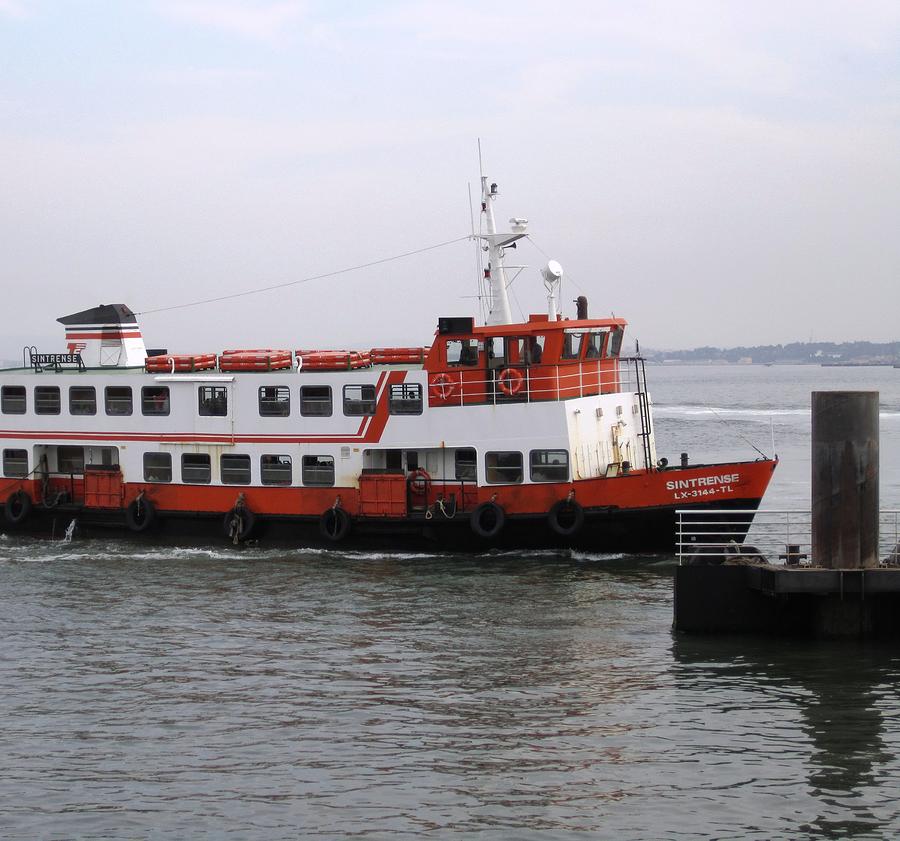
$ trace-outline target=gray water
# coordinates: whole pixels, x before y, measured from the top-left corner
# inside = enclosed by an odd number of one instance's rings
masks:
[[[673,637],[670,557],[566,553],[492,554],[481,556],[154,547],[150,544],[75,541],[70,544],[0,537],[0,838],[421,838],[571,839],[582,838],[891,838],[899,833],[900,651],[888,646]],[[772,419],[781,461],[767,506],[808,507],[808,392],[814,388],[878,388],[882,393],[882,506],[900,508],[900,371],[794,368],[651,368],[661,455],[688,450],[693,460],[754,455],[744,438],[769,451]]]

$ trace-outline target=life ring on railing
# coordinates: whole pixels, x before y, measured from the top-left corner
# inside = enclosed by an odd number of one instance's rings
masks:
[[[409,480],[409,487],[412,494],[418,497],[424,497],[431,481],[430,475],[423,468],[418,468],[411,473]]]
[[[524,375],[520,369],[512,368],[506,368],[500,372],[497,378],[497,383],[500,390],[508,396],[513,396],[519,393],[523,389],[525,382]]]
[[[491,539],[497,537],[504,528],[506,517],[504,509],[495,502],[490,501],[482,503],[474,509],[471,516],[470,523],[472,529],[480,538]]]
[[[339,542],[345,538],[349,532],[351,525],[351,519],[349,513],[338,505],[328,509],[321,514],[319,521],[319,529],[322,536],[328,540],[335,543]]]
[[[23,522],[29,515],[32,509],[32,500],[28,493],[21,488],[7,498],[4,508],[4,512],[6,520],[10,525],[17,525]]]
[[[235,506],[226,513],[223,520],[223,528],[225,536],[232,541],[235,545],[247,539],[255,526],[256,516],[253,511],[243,504]]]
[[[458,383],[449,373],[441,372],[431,377],[429,385],[429,392],[433,399],[438,400],[447,400],[455,395]]]
[[[583,507],[574,499],[564,499],[558,501],[553,505],[548,513],[548,523],[550,527],[556,534],[566,537],[573,536],[579,532],[583,526],[585,518]]]
[[[140,495],[127,506],[125,514],[126,524],[131,532],[140,533],[145,531],[152,525],[156,518],[156,512],[154,504]]]

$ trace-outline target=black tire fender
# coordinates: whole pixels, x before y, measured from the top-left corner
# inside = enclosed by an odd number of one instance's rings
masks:
[[[4,510],[4,515],[7,522],[11,525],[20,525],[30,514],[33,506],[31,498],[27,492],[22,489],[19,489],[8,497],[5,503]]]
[[[553,505],[548,513],[548,523],[551,529],[560,536],[569,537],[578,533],[584,525],[585,515],[583,507],[575,500],[564,499],[558,501]]]
[[[349,532],[351,527],[351,518],[348,512],[342,508],[338,506],[328,509],[322,513],[319,519],[319,529],[322,536],[326,539],[335,543],[339,542],[345,538]]]
[[[151,501],[141,496],[133,500],[126,508],[125,517],[127,526],[132,532],[139,533],[146,531],[152,526],[156,519],[156,511],[155,507]]]
[[[504,509],[495,502],[490,501],[479,504],[472,512],[470,522],[472,530],[480,537],[487,539],[493,539],[501,533],[505,525],[506,517]]]
[[[226,512],[223,521],[223,529],[226,537],[236,543],[246,540],[250,535],[255,527],[256,519],[254,512],[245,505],[238,505]]]

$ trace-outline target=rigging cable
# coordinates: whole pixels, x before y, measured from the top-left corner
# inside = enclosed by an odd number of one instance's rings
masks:
[[[344,268],[287,282],[199,300],[187,303],[142,310],[134,315],[145,315],[187,308],[234,299],[260,293],[267,292],[307,283],[316,280],[328,278],[371,267],[434,250],[471,239],[469,235],[446,241],[422,248]]]
[[[732,429],[736,434],[765,459],[770,458],[761,450],[748,438],[736,429]],[[724,418],[711,406],[706,406],[706,408],[714,414],[722,423],[731,428],[731,424]]]

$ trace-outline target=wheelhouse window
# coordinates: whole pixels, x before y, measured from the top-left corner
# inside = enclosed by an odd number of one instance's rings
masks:
[[[485,457],[486,479],[489,484],[506,484],[521,483],[523,479],[523,460],[521,452],[508,451],[486,452]]]
[[[3,474],[7,477],[24,477],[28,475],[28,454],[26,449],[3,449]]]
[[[57,448],[57,472],[63,474],[83,474],[84,470],[84,451],[82,447],[66,446],[61,446]]]
[[[476,452],[474,448],[464,448],[455,450],[455,478],[460,481],[475,481],[477,477],[477,471]]]
[[[170,453],[154,452],[148,452],[143,455],[144,480],[148,482],[171,482],[172,478],[172,462]]]
[[[569,456],[567,450],[531,450],[530,455],[530,476],[532,482],[568,482],[568,462]]]
[[[227,388],[223,386],[201,386],[198,390],[198,407],[199,415],[208,417],[212,416],[219,417],[223,417],[227,416]]]
[[[478,344],[476,339],[455,339],[446,341],[446,359],[448,365],[473,366],[478,365]]]
[[[107,415],[118,416],[128,416],[132,414],[133,410],[133,404],[132,391],[131,387],[113,386],[109,386],[105,388],[105,410]]]
[[[263,485],[279,485],[288,486],[292,484],[292,458],[287,455],[279,455],[267,454],[261,456],[260,467],[260,477]]]
[[[561,357],[563,359],[576,359],[580,357],[582,348],[586,334],[579,332],[568,333],[567,331],[564,335],[563,351]]]
[[[209,454],[194,454],[184,453],[181,458],[181,472],[182,482],[189,484],[209,484],[211,480],[211,460]]]
[[[168,387],[158,386],[143,387],[141,392],[142,415],[170,415],[170,393]]]
[[[348,385],[343,388],[344,414],[348,416],[361,416],[374,415],[376,408],[376,390],[374,385]]]
[[[27,408],[26,389],[24,386],[17,386],[9,385],[3,386],[0,390],[0,410],[5,414],[24,414]]]
[[[608,347],[607,357],[618,357],[620,353],[622,343],[624,336],[624,327],[616,327],[611,332]]]
[[[594,358],[599,358],[603,356],[604,344],[609,331],[597,331],[588,334],[588,342],[585,357],[589,359]]]
[[[530,336],[526,339],[526,346],[525,350],[526,356],[525,360],[527,364],[534,365],[541,363],[546,340],[546,336],[542,334]]]
[[[223,484],[245,485],[250,484],[251,478],[251,464],[249,455],[223,454],[220,458],[220,465],[221,479]]]
[[[333,486],[335,482],[334,457],[329,456],[313,455],[311,456],[303,456],[301,465],[302,475],[302,481],[304,485],[319,486]]]
[[[411,384],[403,383],[390,386],[389,395],[389,414],[394,415],[422,415],[423,405],[422,388],[420,384]]]
[[[96,389],[92,386],[71,386],[69,389],[69,411],[70,415],[81,416],[96,415],[97,410]]]
[[[286,386],[264,386],[259,388],[259,415],[265,417],[290,417],[290,389]]]
[[[60,390],[58,386],[36,386],[34,390],[34,401],[35,413],[41,415],[56,415],[60,414]]]
[[[316,386],[309,385],[300,387],[300,416],[312,416],[329,417],[333,414],[332,397],[332,391],[330,386]]]

